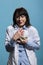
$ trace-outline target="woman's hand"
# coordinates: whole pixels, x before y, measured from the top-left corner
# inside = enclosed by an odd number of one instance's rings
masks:
[[[22,28],[21,28],[14,34],[13,39],[14,40],[16,40],[21,39],[19,38],[23,35],[23,31],[24,32]]]
[[[27,38],[21,38],[18,40],[16,41],[20,44],[24,44],[27,43]]]
[[[27,38],[20,38],[21,43],[23,44],[27,43],[28,39],[27,41]]]

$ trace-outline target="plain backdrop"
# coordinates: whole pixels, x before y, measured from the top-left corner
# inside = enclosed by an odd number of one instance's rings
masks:
[[[16,8],[21,7],[22,7],[26,8],[29,14],[30,18],[30,20],[31,24],[37,28],[40,36],[41,41],[40,42],[41,46],[40,44],[40,50],[37,50],[36,53],[38,64],[39,65],[43,65],[43,0],[0,0],[0,65],[7,65],[8,58],[9,54],[10,53],[6,52],[4,44],[5,42],[5,37],[6,29],[9,25],[13,23],[13,19],[12,21],[13,16],[13,12],[14,12]]]

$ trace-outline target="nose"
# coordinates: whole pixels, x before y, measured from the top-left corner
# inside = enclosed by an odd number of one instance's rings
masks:
[[[22,20],[22,19],[21,15],[19,19]]]

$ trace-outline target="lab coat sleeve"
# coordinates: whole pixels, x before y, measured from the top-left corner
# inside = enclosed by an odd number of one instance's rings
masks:
[[[33,28],[31,32],[32,32],[32,35],[29,37],[28,35],[28,40],[26,44],[26,47],[31,50],[34,49],[32,50],[37,49],[37,51],[40,47],[40,39],[38,31],[34,28]]]
[[[14,50],[15,42],[12,38],[13,37],[12,33],[13,34],[11,30],[7,29],[6,31],[5,42],[5,47],[8,52],[12,52]]]

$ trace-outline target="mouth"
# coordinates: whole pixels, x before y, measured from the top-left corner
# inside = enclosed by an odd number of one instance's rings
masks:
[[[22,24],[23,22],[24,21],[19,21],[19,24]]]

